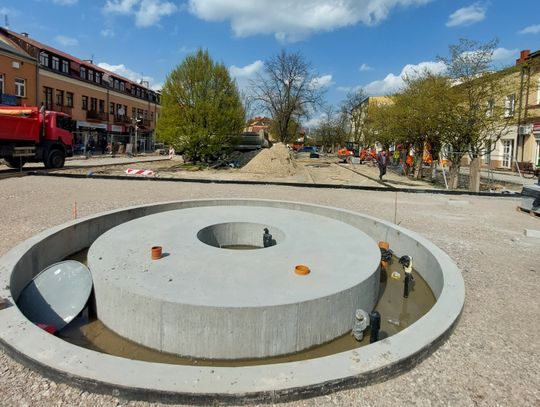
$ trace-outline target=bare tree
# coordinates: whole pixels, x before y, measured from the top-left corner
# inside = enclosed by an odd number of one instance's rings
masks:
[[[301,119],[309,117],[322,103],[325,90],[317,81],[317,76],[301,53],[288,53],[282,49],[280,53],[265,61],[263,74],[259,74],[251,83],[250,87],[253,100],[262,108],[269,112],[273,120],[278,139],[283,142],[288,142],[291,136],[291,124],[298,123]]]
[[[367,98],[367,95],[363,89],[360,88],[347,94],[346,99],[342,102],[341,109],[343,114],[347,119],[347,135],[348,141],[352,141],[360,144],[364,128],[366,114],[365,110],[369,105],[361,103]]]

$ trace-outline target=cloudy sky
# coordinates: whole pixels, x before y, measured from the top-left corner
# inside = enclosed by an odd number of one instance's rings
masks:
[[[92,59],[106,68],[135,80],[143,77],[157,87],[165,80],[167,73],[187,55],[200,47],[207,48],[213,58],[224,63],[242,87],[264,66],[263,61],[283,49],[302,52],[318,73],[317,86],[326,87],[328,103],[337,104],[345,97],[347,91],[361,86],[374,95],[392,93],[402,84],[402,75],[426,68],[439,72],[443,69],[436,59],[437,55],[446,56],[449,45],[464,37],[484,42],[497,37],[501,41],[494,57],[498,68],[512,64],[522,49],[540,50],[540,0],[491,0],[474,2],[458,0],[120,0],[0,0],[0,24],[4,26],[7,17],[9,28],[18,32],[28,32],[31,37],[83,59]]]

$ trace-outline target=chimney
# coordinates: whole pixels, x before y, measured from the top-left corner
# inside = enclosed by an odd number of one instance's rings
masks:
[[[27,32],[23,32],[20,34],[24,37],[28,38],[29,34]]]
[[[530,50],[522,50],[520,53],[520,58],[516,60],[516,65],[522,64],[529,55],[530,54]]]

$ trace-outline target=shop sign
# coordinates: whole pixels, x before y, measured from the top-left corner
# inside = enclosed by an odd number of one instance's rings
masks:
[[[532,126],[532,131],[536,133],[540,133],[540,123],[534,123]]]
[[[124,129],[123,126],[119,125],[109,125],[109,131],[114,132],[122,133]]]
[[[81,128],[83,127],[87,128],[102,129],[106,129],[107,127],[107,125],[106,124],[98,123],[93,123],[82,121],[77,121],[77,127]]]

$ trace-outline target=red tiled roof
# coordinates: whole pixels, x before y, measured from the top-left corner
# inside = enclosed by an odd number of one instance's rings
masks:
[[[59,50],[55,48],[42,43],[33,39],[7,29],[3,28],[10,35],[35,47],[52,53],[64,58],[75,62],[82,66],[88,67],[96,71],[108,74],[124,81],[133,85],[151,90],[151,89],[145,87],[140,84],[106,69],[100,67],[92,63],[85,61]]]

